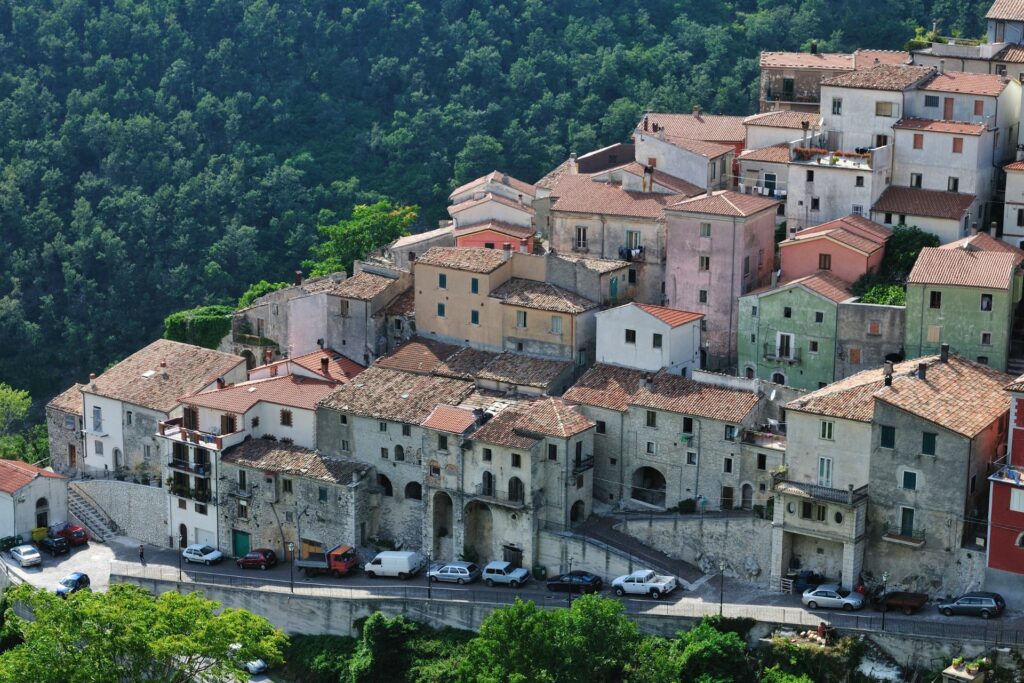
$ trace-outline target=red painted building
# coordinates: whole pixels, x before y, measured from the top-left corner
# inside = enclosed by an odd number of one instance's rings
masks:
[[[498,221],[489,221],[455,228],[456,246],[461,247],[469,247],[502,249],[505,243],[511,244],[513,251],[525,251],[533,254],[534,244],[534,234],[532,228],[514,225]]]
[[[1008,597],[1016,593],[1018,597],[1024,597],[1024,375],[1006,387],[1010,394],[1010,424],[1005,461],[989,478],[990,483],[989,522],[988,526],[986,588],[998,591]]]

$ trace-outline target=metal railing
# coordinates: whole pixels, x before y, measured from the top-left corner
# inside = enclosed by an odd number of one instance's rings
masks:
[[[573,462],[573,474],[575,475],[594,468],[594,456],[588,454],[588,456],[578,459]]]
[[[867,498],[867,485],[856,489],[838,489],[810,483],[776,478],[774,484],[774,489],[781,493],[802,494],[820,500],[842,504],[853,505],[858,503]]]
[[[801,359],[801,349],[798,347],[791,347],[787,353],[782,353],[782,349],[767,341],[763,346],[763,355],[765,360],[780,362],[786,362],[792,365],[800,363]]]
[[[914,528],[907,530],[900,525],[888,525],[884,535],[891,538],[924,543],[926,535],[926,530],[921,528]]]
[[[191,463],[187,460],[172,458],[168,462],[168,467],[172,469],[188,472],[199,476],[210,477],[210,462],[195,463]]]
[[[474,497],[481,498],[508,506],[521,507],[525,507],[525,491],[518,492],[510,492],[498,490],[493,487],[477,484],[474,488]]]
[[[643,246],[632,247],[626,246],[621,246],[618,251],[619,259],[632,262],[644,260],[645,254],[645,247]]]

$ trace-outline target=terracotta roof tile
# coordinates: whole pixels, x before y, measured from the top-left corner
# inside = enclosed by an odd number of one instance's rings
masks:
[[[632,303],[627,305],[634,306],[658,319],[673,328],[678,327],[681,325],[699,320],[706,316],[702,313],[694,312],[648,304],[638,304]]]
[[[920,90],[957,93],[996,97],[1007,87],[1009,81],[1007,77],[989,74],[954,71],[946,71],[942,73],[936,73],[926,82],[920,86]]]
[[[1024,260],[1024,250],[1019,249],[1001,240],[994,238],[986,232],[979,232],[979,233],[942,245],[937,248],[944,249],[954,249],[963,248],[978,251],[1001,252],[1013,254],[1016,258],[1018,263]]]
[[[515,225],[499,221],[493,220],[465,226],[457,227],[454,232],[456,239],[471,234],[482,231],[489,230],[496,232],[518,239],[530,238],[534,233],[533,229],[529,227]]]
[[[679,139],[708,142],[733,143],[742,144],[747,134],[743,125],[744,117],[706,114],[702,113],[677,113],[651,112],[643,116],[648,122],[648,130],[643,130],[643,121],[637,124],[635,134],[653,134],[654,123],[664,130],[666,138],[673,142]]]
[[[297,375],[280,376],[243,382],[220,389],[182,397],[179,402],[190,405],[209,408],[237,414],[245,413],[258,403],[264,402],[307,410],[314,410],[318,402],[332,392],[336,382],[317,380]]]
[[[511,278],[490,293],[489,298],[498,299],[504,304],[547,311],[560,312],[570,314],[578,314],[597,307],[597,303],[555,285],[543,282],[518,278]]]
[[[572,175],[572,163],[571,159],[566,159],[536,182],[535,187],[547,189],[553,189],[559,180],[567,175]]]
[[[476,187],[492,183],[502,184],[507,186],[532,198],[536,195],[536,188],[537,187],[496,170],[488,174],[458,187],[451,192],[448,198],[450,200],[455,196],[466,192]]]
[[[1024,171],[1024,160],[1016,161],[1008,164],[1003,167],[1004,171]]]
[[[935,71],[933,67],[909,66],[900,66],[883,64],[867,69],[857,70],[835,75],[822,79],[821,85],[838,87],[892,91],[905,91]]]
[[[652,179],[655,185],[660,185],[670,190],[674,193],[690,196],[704,192],[703,188],[687,181],[668,174],[655,168],[652,172]],[[645,167],[638,162],[632,161],[628,163],[587,174],[590,178],[599,178],[616,171],[627,173],[641,179],[645,172]]]
[[[986,14],[986,19],[1009,20],[1024,21],[1024,0],[995,0]]]
[[[179,397],[199,391],[236,367],[245,363],[242,357],[192,345],[160,339],[137,351],[99,376],[95,381],[83,387],[83,391],[169,414],[179,403]],[[161,367],[161,362],[166,362],[166,368]],[[162,376],[165,369],[168,377]]]
[[[225,451],[221,457],[222,461],[238,466],[256,470],[306,478],[345,486],[353,481],[353,474],[363,475],[372,468],[363,463],[352,460],[322,456],[319,452],[294,445],[260,438],[247,440]]]
[[[808,123],[811,129],[818,129],[820,121],[820,115],[816,113],[803,112],[788,110],[758,113],[747,117],[743,121],[745,126],[782,128],[802,130],[804,122]]]
[[[386,307],[385,312],[386,316],[408,316],[414,314],[415,304],[415,292],[414,287],[410,287],[397,297]]]
[[[0,491],[12,494],[24,487],[38,477],[42,477],[54,479],[67,479],[67,477],[22,461],[0,459]]]
[[[927,284],[1000,289],[1010,288],[1015,270],[1021,260],[1017,254],[1002,251],[998,252],[964,249],[923,248],[908,278],[908,284]]]
[[[873,417],[873,394],[884,385],[883,368],[876,368],[858,373],[828,385],[787,404],[785,409],[870,423]],[[894,364],[894,375],[916,371],[918,360],[912,360]]]
[[[637,218],[662,219],[667,205],[685,198],[683,195],[660,193],[646,193],[627,191],[617,185],[595,181],[586,175],[569,175],[560,177],[552,193],[557,197],[550,210],[578,213],[613,215]]]
[[[340,297],[361,300],[370,300],[382,293],[390,286],[396,283],[395,279],[386,277],[365,271],[362,271],[338,284],[332,293]]]
[[[760,53],[760,68],[793,68],[816,69],[840,71],[854,70],[854,59],[852,54],[842,53],[819,53],[789,52],[772,52],[766,51]]]
[[[768,209],[774,210],[779,202],[755,195],[747,195],[729,190],[715,191],[712,195],[702,195],[673,204],[669,210],[739,217],[749,216]]]
[[[1013,380],[1013,381],[1004,386],[1005,391],[1024,392],[1024,375],[1021,375]]]
[[[420,425],[439,404],[456,405],[475,389],[472,382],[456,379],[409,373],[375,366],[368,369],[354,381],[338,387],[319,404],[325,408],[366,417]]]
[[[776,163],[787,163],[791,160],[790,157],[789,145],[785,143],[779,144],[753,150],[746,150],[737,158],[741,161],[758,161]]]
[[[437,239],[453,233],[453,226],[447,225],[436,229],[401,237],[390,244],[389,248],[394,249],[413,245],[428,240]]]
[[[476,417],[472,410],[446,405],[438,405],[420,425],[425,428],[457,434],[463,434],[476,423]]]
[[[503,250],[479,248],[459,247],[432,247],[415,261],[415,265],[424,264],[430,266],[475,272],[485,274],[492,272],[502,265],[505,261]]]
[[[527,356],[506,352],[501,354],[490,363],[476,373],[477,379],[495,381],[499,383],[548,389],[552,383],[569,371],[572,366],[571,362]]]
[[[459,346],[421,337],[415,337],[375,362],[375,366],[395,370],[425,374],[432,372],[444,361],[464,347]]]
[[[809,240],[821,238],[830,238],[864,253],[869,254],[883,247],[891,234],[891,230],[862,216],[850,215],[838,219],[804,229],[779,244],[780,249]]]
[[[266,368],[287,366],[289,363],[293,363],[328,380],[339,382],[347,381],[364,370],[364,367],[331,349],[320,349],[297,357],[283,359],[252,369],[251,373]],[[323,375],[322,359],[328,359],[327,375]]]
[[[449,215],[454,217],[456,214],[471,208],[488,203],[493,202],[515,209],[527,214],[532,215],[536,212],[530,205],[522,204],[516,201],[497,194],[488,193],[480,198],[466,200],[458,204],[452,205],[448,207],[448,211]]]
[[[1024,45],[1014,43],[1006,45],[1000,52],[993,56],[992,61],[1012,63],[1024,63]]]
[[[557,254],[551,254],[553,258],[569,261],[578,264],[587,269],[602,274],[618,270],[629,267],[629,262],[616,259],[607,259],[591,257],[580,254],[572,253],[559,253]]]
[[[300,287],[302,291],[311,294],[324,293],[331,294],[346,280],[346,276],[345,272],[338,272],[323,276],[305,280]]]
[[[986,128],[985,123],[978,123],[912,118],[902,118],[894,124],[893,128],[962,135],[979,136],[985,132]]]
[[[900,214],[911,216],[920,216],[959,220],[975,201],[975,195],[971,194],[929,190],[918,188],[891,186],[886,189],[872,208],[872,211]]]
[[[82,401],[81,390],[84,385],[76,383],[66,390],[53,398],[46,406],[65,413],[82,416]]]
[[[435,375],[445,377],[452,377],[462,379],[475,379],[479,373],[497,359],[501,354],[497,352],[488,351],[467,347],[461,347],[446,359],[434,367],[431,371]]]
[[[910,53],[905,51],[888,50],[858,49],[853,53],[854,59],[854,68],[858,69],[871,68],[876,65],[876,61],[881,64],[898,65],[905,64],[909,61]]]
[[[481,427],[474,433],[473,439],[481,442],[515,448],[529,448],[535,443],[546,436],[561,438],[567,438],[593,428],[594,424],[572,406],[559,398],[548,397],[540,399],[520,402],[513,406],[504,410]]]
[[[820,271],[819,272],[783,283],[780,287],[799,284],[822,296],[838,303],[854,298],[850,284],[828,272]]]

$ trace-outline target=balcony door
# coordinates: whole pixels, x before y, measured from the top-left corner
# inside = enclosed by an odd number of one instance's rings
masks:
[[[901,508],[900,531],[900,535],[906,537],[913,537],[914,529],[915,510],[911,508],[903,507]]]
[[[818,481],[818,485],[823,487],[832,488],[833,474],[833,462],[832,458],[823,457],[819,457]]]
[[[793,337],[791,334],[779,333],[777,341],[777,357],[782,358],[791,358],[792,354],[793,342],[792,344]]]

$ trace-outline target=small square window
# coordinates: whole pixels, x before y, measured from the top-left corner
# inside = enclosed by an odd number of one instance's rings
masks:
[[[763,471],[767,469],[767,458],[766,454],[762,453],[757,453],[757,469]]]
[[[342,414],[339,416],[340,424],[347,425],[348,421],[347,414]]]
[[[488,448],[484,448],[482,451],[482,460],[485,462],[491,462],[493,457],[492,449]]]
[[[662,335],[658,333],[654,333],[652,336],[652,347],[658,349],[662,348]]]
[[[387,422],[383,421],[379,421],[378,426],[378,431],[381,432],[387,432]]]
[[[402,424],[402,435],[407,437],[412,435],[411,434],[411,426],[408,424]]]
[[[902,478],[902,488],[908,490],[917,490],[917,476],[916,472],[908,471],[904,471]]]
[[[727,441],[735,441],[737,433],[737,427],[733,425],[726,425],[724,429],[724,439]]]
[[[807,170],[805,176],[806,182],[813,182],[814,180],[814,171],[812,170]]]
[[[880,432],[880,447],[890,449],[895,449],[895,427],[884,425],[882,425]]]
[[[783,314],[785,318],[791,318],[792,316],[792,311],[791,307],[786,306],[783,310]]]
[[[448,436],[444,434],[438,434],[438,450],[443,451],[448,451]]]
[[[280,411],[280,425],[289,427],[293,426],[293,414],[291,410],[286,410],[284,409]]]
[[[291,479],[282,479],[282,492],[285,493],[289,493],[289,494],[293,492],[293,483]]]
[[[812,197],[811,200],[811,207],[810,207],[812,211],[820,211],[820,197]]]
[[[881,326],[879,321],[869,321],[868,326],[867,334],[873,336],[877,336],[881,334]]]
[[[322,486],[318,488],[318,498],[319,502],[326,502],[328,499],[328,489]]]
[[[697,453],[693,451],[686,451],[686,465],[696,465],[698,458]]]
[[[548,444],[548,460],[554,461],[557,460],[558,454],[557,444]]]
[[[382,459],[388,459],[389,457],[389,452],[388,448],[384,447],[380,447],[380,455]]]
[[[699,292],[699,303],[706,304],[708,301],[708,291],[702,288]]]
[[[656,454],[656,443],[648,441],[646,444],[646,454]]]
[[[823,253],[819,255],[819,261],[818,266],[819,270],[831,270],[831,255],[829,254]]]
[[[751,316],[753,317],[757,317],[758,313],[758,308],[756,305],[751,307]]]
[[[821,439],[829,440],[833,440],[834,426],[834,422],[825,420],[821,420],[820,423],[819,435]]]
[[[849,362],[852,364],[860,364],[861,360],[861,350],[858,348],[849,348],[848,351]]]
[[[723,460],[723,473],[732,473],[733,469],[733,459],[730,457],[725,457]]]
[[[596,423],[596,434],[606,434],[606,421],[597,420]]]
[[[820,311],[816,311],[815,314],[815,322],[818,323],[822,323],[824,319],[824,313]]]
[[[984,311],[988,312],[993,310],[993,298],[992,294],[981,294],[980,311]]]
[[[711,237],[711,224],[704,222],[700,224],[700,237]]]
[[[952,141],[952,152],[955,154],[959,154],[963,152],[963,138],[958,137],[954,137]]]
[[[930,299],[929,302],[929,307],[932,309],[941,309],[942,295],[941,291],[931,291],[929,295]]]
[[[521,467],[522,456],[518,453],[511,453],[511,466],[517,468]]]
[[[625,329],[625,343],[630,344],[635,344],[636,340],[636,331],[632,329]]]
[[[935,433],[924,432],[922,435],[922,454],[929,455],[936,455],[936,446],[937,434]]]
[[[855,187],[864,187],[865,183],[864,182],[864,176],[857,175],[855,179]]]
[[[657,428],[657,412],[649,410],[646,413],[646,426],[652,428]]]
[[[992,343],[992,332],[981,332],[981,344],[985,346],[990,346]]]
[[[819,349],[819,345],[818,341],[814,340],[809,340],[808,345],[809,352],[813,353],[817,353]]]

